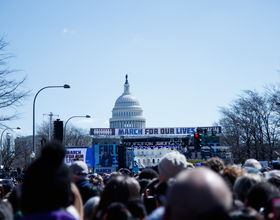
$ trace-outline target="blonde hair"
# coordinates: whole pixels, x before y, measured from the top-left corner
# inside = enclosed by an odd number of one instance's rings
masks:
[[[71,183],[71,189],[73,196],[73,202],[72,204],[76,209],[80,217],[80,219],[83,219],[84,218],[83,207],[83,203],[79,190],[75,184],[73,183]]]

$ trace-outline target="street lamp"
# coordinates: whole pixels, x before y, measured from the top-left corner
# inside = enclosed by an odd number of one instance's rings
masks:
[[[62,132],[64,132],[63,137],[63,142],[65,146],[66,140],[66,135],[65,137],[66,131],[66,126],[69,120],[73,118],[80,117],[90,118],[92,116],[88,115],[84,115],[86,116],[73,116],[68,119],[65,123],[64,127],[64,131]]]
[[[33,103],[33,151],[34,155],[36,153],[35,146],[35,103],[37,95],[43,90],[49,88],[70,88],[70,85],[66,84],[62,86],[48,86],[44,87],[37,92],[34,98]]]
[[[18,129],[18,130],[22,128],[18,127],[16,128],[7,128],[2,131],[0,141],[0,167],[2,164],[2,138],[5,131],[8,130]]]

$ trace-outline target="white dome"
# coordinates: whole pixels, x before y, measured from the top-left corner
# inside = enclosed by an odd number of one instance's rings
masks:
[[[131,94],[124,94],[122,95],[116,100],[115,105],[115,109],[116,107],[125,106],[140,106],[139,102],[136,97]]]
[[[110,128],[140,128],[145,127],[145,124],[146,120],[143,116],[143,111],[141,107],[137,98],[130,93],[130,86],[128,82],[127,75],[126,76],[126,81],[124,85],[124,93],[116,100],[115,105],[112,111],[112,118],[109,119],[110,124]]]

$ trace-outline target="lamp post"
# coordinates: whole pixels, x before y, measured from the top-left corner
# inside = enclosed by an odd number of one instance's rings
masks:
[[[88,115],[84,115],[86,116],[73,116],[68,119],[65,123],[64,127],[64,131],[62,132],[64,132],[63,137],[63,143],[65,146],[66,142],[66,135],[65,137],[66,133],[66,126],[69,120],[73,118],[80,117],[90,118],[92,116]]]
[[[2,139],[3,135],[6,130],[20,129],[22,128],[18,127],[16,128],[7,128],[2,131],[0,141],[0,167],[2,164]]]
[[[62,86],[48,86],[44,87],[37,92],[34,98],[33,103],[33,147],[32,149],[34,154],[36,153],[35,146],[35,102],[38,94],[43,90],[49,88],[70,88],[70,85],[66,84]]]
[[[7,165],[9,165],[10,150],[10,144],[11,134],[10,133],[6,133],[7,145],[7,150],[8,158],[7,156],[8,161],[7,159]]]

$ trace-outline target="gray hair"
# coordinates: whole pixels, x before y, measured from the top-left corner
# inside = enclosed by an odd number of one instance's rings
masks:
[[[244,164],[244,167],[251,167],[255,168],[259,170],[262,168],[262,165],[259,163],[260,162],[255,159],[247,159]]]

